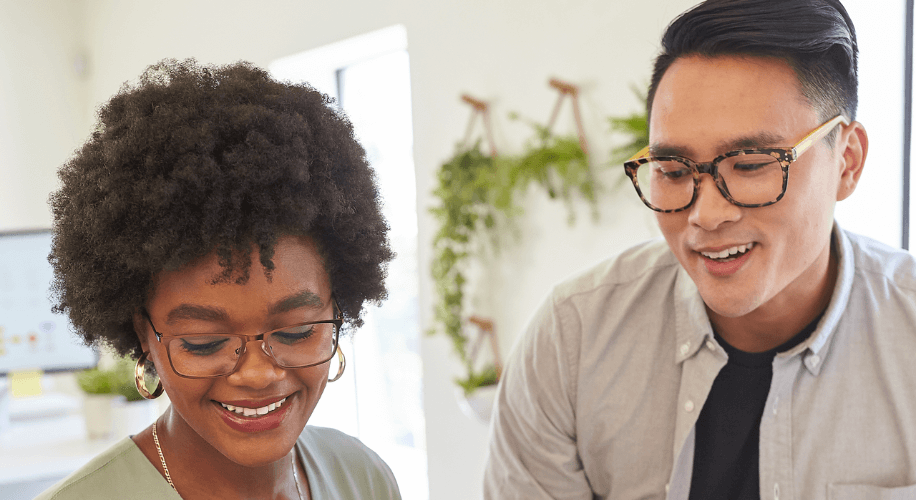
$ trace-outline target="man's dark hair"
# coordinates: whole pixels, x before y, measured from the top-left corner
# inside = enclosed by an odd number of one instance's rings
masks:
[[[851,120],[855,119],[857,103],[857,43],[853,23],[839,0],[707,0],[675,19],[668,27],[662,39],[662,50],[655,62],[647,103],[650,116],[655,94],[662,77],[673,62],[679,58],[692,55],[708,57],[728,55],[741,55],[778,58],[788,63],[798,76],[801,92],[825,120],[842,113]]]
[[[392,257],[375,178],[348,120],[326,96],[308,86],[273,81],[266,72],[247,63],[204,67],[193,61],[166,60],[147,68],[136,85],[126,85],[99,111],[97,130],[60,170],[61,188],[50,197],[55,228],[50,260],[55,272],[56,311],[68,313],[76,332],[89,344],[107,344],[123,355],[140,356],[140,345],[132,324],[133,314],[144,307],[159,272],[182,268],[215,251],[224,272],[215,282],[246,282],[255,248],[269,279],[276,242],[285,235],[308,235],[316,244],[331,282],[333,295],[349,325],[359,326],[364,301],[380,302],[386,295],[384,280],[388,263]]]

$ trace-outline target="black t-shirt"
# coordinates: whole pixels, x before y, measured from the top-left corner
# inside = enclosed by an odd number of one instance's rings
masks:
[[[759,500],[759,426],[772,380],[772,361],[777,353],[787,351],[806,340],[815,329],[819,320],[819,316],[785,344],[763,353],[750,353],[738,350],[727,343],[716,333],[716,339],[728,355],[728,361],[718,374],[696,423],[695,448],[692,477],[689,500]]]

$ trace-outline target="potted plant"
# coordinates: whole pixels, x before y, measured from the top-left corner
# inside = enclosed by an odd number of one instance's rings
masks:
[[[77,383],[85,395],[83,410],[89,439],[105,439],[113,437],[121,437],[138,432],[151,423],[155,416],[157,406],[154,402],[143,399],[135,387],[133,361],[127,358],[118,358],[109,368],[97,367],[77,373]]]
[[[76,379],[80,388],[85,394],[83,405],[83,410],[87,434],[90,439],[108,439],[113,436],[114,424],[114,405],[116,400],[123,400],[124,396],[115,390],[118,382],[112,371],[97,367],[77,373]]]

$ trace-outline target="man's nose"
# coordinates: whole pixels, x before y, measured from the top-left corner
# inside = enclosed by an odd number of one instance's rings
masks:
[[[712,176],[704,173],[700,175],[700,181],[695,202],[689,209],[688,222],[708,231],[713,231],[719,228],[724,223],[737,221],[741,216],[741,208],[733,204],[721,193]]]

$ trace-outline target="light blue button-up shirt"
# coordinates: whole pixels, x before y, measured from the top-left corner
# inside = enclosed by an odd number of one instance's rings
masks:
[[[688,499],[692,471],[695,423],[727,355],[714,338],[701,296],[664,241],[654,241],[634,248],[555,289],[513,351],[498,392],[485,480],[485,499]],[[772,381],[760,427],[760,483],[762,499],[789,500],[849,499],[916,500],[916,257],[872,240],[845,232],[835,225],[833,235],[838,257],[838,279],[828,308],[810,339],[774,359]]]

